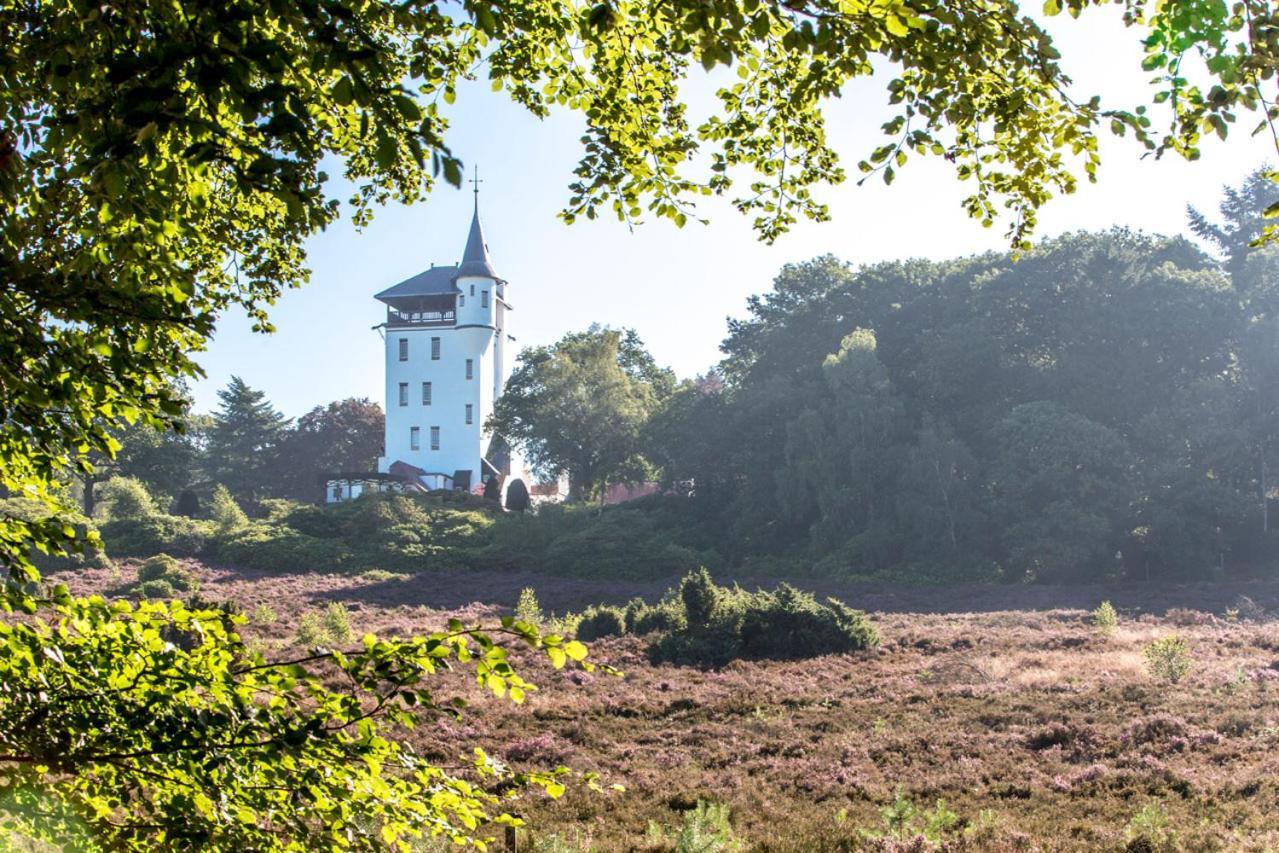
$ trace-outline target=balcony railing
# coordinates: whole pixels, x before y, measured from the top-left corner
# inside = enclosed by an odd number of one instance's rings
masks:
[[[389,309],[388,313],[387,326],[392,327],[417,326],[443,326],[456,324],[456,316],[454,311],[422,312],[401,312]]]

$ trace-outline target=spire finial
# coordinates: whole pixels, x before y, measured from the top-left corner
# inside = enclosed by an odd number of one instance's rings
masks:
[[[479,184],[483,182],[478,176],[478,163],[473,168],[473,178],[469,181],[473,186],[473,190],[476,208],[478,208],[478,202]]]

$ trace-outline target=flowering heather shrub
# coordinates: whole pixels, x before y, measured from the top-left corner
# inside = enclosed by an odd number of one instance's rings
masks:
[[[1169,623],[1181,627],[1188,627],[1214,624],[1215,618],[1212,614],[1197,610],[1186,608],[1173,608],[1166,611],[1165,618]]]
[[[1188,644],[1176,634],[1150,642],[1143,650],[1147,668],[1152,676],[1171,684],[1179,683],[1190,670],[1192,661]]]
[[[569,754],[562,743],[551,734],[544,733],[532,737],[520,739],[501,747],[501,753],[508,761],[521,762],[531,762],[543,766],[564,764]]]

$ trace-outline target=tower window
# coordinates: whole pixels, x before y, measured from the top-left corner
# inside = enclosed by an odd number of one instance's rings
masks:
[[[473,423],[473,404],[467,403],[465,406],[465,423],[469,425]]]
[[[458,297],[458,303],[459,307],[465,307],[465,298],[466,298],[465,294],[460,294]]]
[[[469,380],[474,378],[473,359],[467,359],[465,365],[465,378]]]
[[[489,308],[489,292],[486,290],[481,292],[482,307]]]
[[[440,427],[436,426],[432,426],[430,429],[431,450],[440,450]]]
[[[431,360],[439,360],[441,352],[441,338],[437,337],[431,337]]]
[[[420,428],[416,426],[410,427],[410,449],[416,451],[420,449]]]
[[[398,387],[399,391],[399,406],[408,406],[408,382],[401,382]]]
[[[398,359],[403,362],[408,360],[408,338],[398,338]]]
[[[470,283],[470,295],[473,297],[475,294],[475,286],[473,282],[471,285]]]
[[[422,401],[422,405],[427,406],[431,405],[432,401],[432,382],[426,381],[421,384]]]

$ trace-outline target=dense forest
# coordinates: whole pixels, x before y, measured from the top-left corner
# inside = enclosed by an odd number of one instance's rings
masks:
[[[711,373],[681,383],[655,363],[634,331],[593,328],[524,352],[493,420],[546,474],[568,473],[584,514],[572,525],[561,512],[541,533],[502,536],[502,563],[519,563],[521,535],[536,568],[555,570],[576,536],[581,558],[618,566],[603,555],[613,546],[628,554],[687,554],[671,573],[703,561],[715,568],[915,581],[1043,581],[1191,579],[1254,575],[1272,568],[1277,537],[1268,505],[1276,493],[1268,468],[1279,432],[1279,327],[1274,317],[1277,250],[1251,249],[1271,186],[1258,177],[1225,196],[1222,224],[1192,210],[1190,227],[1217,255],[1184,237],[1156,237],[1121,230],[1064,235],[1020,256],[991,254],[943,262],[914,260],[855,267],[829,256],[783,268],[771,293],[750,300],[746,318],[731,322],[722,361]],[[314,503],[324,471],[369,470],[380,451],[382,412],[366,399],[334,402],[289,423],[256,391],[234,378],[213,415],[191,416],[184,436],[139,429],[122,436],[123,451],[94,475],[134,477],[174,513],[207,516],[214,485],[222,485],[252,515],[264,516],[267,497]],[[612,481],[660,480],[664,494],[599,514],[588,503]],[[79,484],[87,515],[95,514],[92,481]],[[560,544],[541,560],[535,542]],[[491,541],[474,554],[494,556]]]
[[[833,571],[889,576],[1064,581],[1109,577],[1200,577],[1249,568],[1267,554],[1266,463],[1273,453],[1279,344],[1269,310],[1268,253],[1249,259],[1233,277],[1188,241],[1115,232],[1061,236],[1019,259],[991,255],[944,263],[893,262],[855,270],[829,256],[783,269],[772,295],[751,301],[749,319],[732,324],[719,377],[688,383],[666,402],[650,424],[650,451],[672,486],[686,483],[704,518],[725,530],[724,543],[738,555],[801,555]]]

